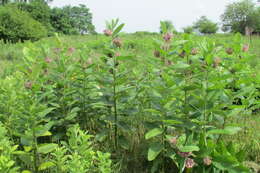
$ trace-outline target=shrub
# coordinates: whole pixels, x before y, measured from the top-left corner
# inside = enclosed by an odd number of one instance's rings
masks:
[[[217,32],[218,31],[218,27],[217,24],[208,19],[206,16],[202,16],[194,25],[195,30],[196,29],[198,29],[199,32],[203,34],[213,34]]]
[[[10,141],[7,136],[7,131],[0,122],[0,172],[11,173],[18,173],[18,167],[15,167],[15,162],[13,157],[13,153],[15,152],[18,145],[14,146],[13,145]]]
[[[45,1],[41,0],[35,0],[29,3],[19,3],[17,4],[19,9],[23,11],[28,12],[32,18],[39,22],[43,25],[45,26],[48,31],[48,35],[52,35],[52,34],[54,30],[52,26],[51,25],[50,17],[51,15],[51,9],[50,7]]]
[[[0,38],[5,40],[6,41],[16,42],[20,40],[22,41],[27,40],[32,40],[34,41],[46,36],[47,35],[47,31],[44,26],[40,23],[31,18],[28,13],[20,11],[20,10],[13,6],[5,6],[0,8]]]
[[[188,26],[184,28],[183,29],[184,33],[186,33],[190,34],[194,32],[194,28],[192,26]]]

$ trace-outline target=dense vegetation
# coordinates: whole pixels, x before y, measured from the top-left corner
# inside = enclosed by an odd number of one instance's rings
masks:
[[[0,7],[0,38],[1,38],[5,41],[9,41],[14,42],[28,40],[37,40],[43,37],[47,37],[47,31],[44,26],[40,23],[32,19],[29,15],[29,14],[22,12],[15,7],[11,6],[7,6],[3,7]]]
[[[34,172],[155,172],[218,172],[222,171],[231,172],[249,172],[249,166],[256,170],[259,157],[259,142],[256,138],[255,146],[251,141],[240,142],[243,138],[242,133],[253,133],[253,130],[245,129],[239,121],[245,117],[255,117],[259,106],[259,73],[256,56],[250,52],[248,43],[244,43],[241,35],[232,35],[225,41],[222,37],[199,37],[195,35],[182,34],[174,36],[168,31],[164,22],[161,23],[162,34],[152,34],[122,35],[118,34],[124,25],[117,20],[109,22],[103,36],[96,36],[87,41],[70,39],[66,41],[59,37],[40,41],[33,44],[29,42],[24,44],[23,53],[23,60],[15,59],[16,64],[12,65],[2,73],[2,77],[0,81],[0,94],[1,143],[5,144],[0,154],[2,159],[11,164],[0,164],[0,170],[9,170],[13,172],[29,171]]]
[[[92,23],[92,15],[89,10],[85,5],[73,6],[67,6],[60,8],[51,8],[46,1],[42,0],[32,0],[28,2],[20,2],[8,3],[8,1],[3,1],[0,7],[0,17],[1,21],[0,26],[0,38],[6,41],[16,42],[19,41],[30,40],[34,41],[47,36],[52,36],[56,33],[64,34],[69,35],[74,35],[91,33],[95,33],[95,28]]]
[[[256,36],[246,37],[239,34],[215,34],[219,26],[204,16],[190,26],[184,28],[184,33],[178,33],[170,20],[160,22],[160,33],[139,32],[128,34],[121,32],[125,25],[120,23],[119,19],[108,21],[102,35],[95,32],[90,11],[85,5],[51,8],[45,0],[14,1],[2,0],[0,8],[0,98],[0,173],[146,173],[247,173],[260,171],[260,138],[259,134],[260,86],[260,38]],[[246,28],[253,32],[258,33],[260,9],[248,0],[244,0],[229,5],[222,17],[224,31],[245,33]]]
[[[223,26],[222,30],[226,32],[229,31],[236,33],[235,32],[245,33],[246,28],[249,27],[251,30],[251,32],[259,33],[260,31],[260,7],[255,4],[252,0],[243,0],[241,1],[235,2],[228,5],[224,13],[221,17],[223,22]]]

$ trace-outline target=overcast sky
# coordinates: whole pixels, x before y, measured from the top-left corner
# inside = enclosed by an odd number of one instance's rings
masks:
[[[188,25],[190,25],[202,15],[206,15],[210,19],[216,22],[220,22],[220,16],[224,11],[226,5],[236,0],[54,0],[51,4],[51,6],[57,6],[85,4],[90,9],[93,14],[93,22],[96,27],[96,31],[100,32],[104,29],[105,25],[105,21],[118,17],[122,22],[126,23],[124,30],[125,32],[146,31],[153,31],[157,32],[159,27],[160,20],[171,20],[176,28],[179,30]]]

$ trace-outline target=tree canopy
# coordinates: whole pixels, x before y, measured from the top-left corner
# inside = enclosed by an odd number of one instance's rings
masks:
[[[200,33],[207,34],[213,34],[217,32],[218,31],[218,27],[217,23],[215,23],[210,20],[205,16],[201,16],[199,20],[195,22],[193,27],[199,31]]]
[[[92,23],[92,14],[90,13],[88,8],[84,5],[81,5],[77,6],[73,6],[75,7],[70,6],[66,6],[62,8],[56,8],[52,9],[51,18],[51,23],[56,32],[59,32],[65,34],[78,34],[93,33],[95,29],[94,25]]]
[[[250,0],[240,0],[242,1],[235,2],[228,5],[224,13],[221,17],[223,24],[222,29],[223,31],[227,31],[245,33],[246,26],[251,28],[255,31],[260,31],[260,8],[256,6],[257,5]]]
[[[0,0],[0,5],[2,9],[9,7],[8,8],[8,14],[14,19],[16,19],[11,22],[17,22],[18,20],[22,22],[33,21],[40,24],[47,32],[49,36],[53,35],[55,31],[56,32],[64,34],[80,34],[95,33],[95,28],[92,22],[92,15],[89,9],[85,5],[73,6],[67,6],[60,8],[56,7],[52,8],[47,4],[53,0]],[[6,16],[0,16],[3,19],[2,23],[7,21]],[[0,39],[5,39],[4,35],[0,35]],[[20,12],[22,17],[24,17],[23,21],[20,16],[18,18]],[[15,14],[11,14],[12,8]],[[21,37],[17,35],[17,41]],[[11,31],[15,30],[13,28],[9,28]],[[16,31],[11,34],[17,33]],[[11,36],[15,38],[15,35]]]

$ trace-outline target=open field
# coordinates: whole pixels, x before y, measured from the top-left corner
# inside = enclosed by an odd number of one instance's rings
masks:
[[[82,36],[70,36],[46,38],[33,43],[29,42],[13,44],[0,43],[0,119],[7,133],[10,144],[20,146],[15,149],[20,154],[13,156],[11,150],[8,159],[16,161],[23,170],[58,173],[58,154],[65,158],[62,151],[66,148],[67,153],[72,150],[76,153],[85,151],[83,137],[88,138],[75,128],[70,128],[76,124],[93,136],[93,147],[105,153],[111,153],[112,164],[106,155],[101,155],[93,165],[101,163],[109,166],[104,168],[104,173],[114,172],[133,173],[147,173],[151,171],[165,173],[172,169],[179,172],[182,168],[187,172],[219,172],[230,171],[235,173],[250,172],[245,165],[251,168],[252,172],[260,171],[260,105],[259,101],[260,75],[260,37],[255,36],[250,39],[236,35],[212,35],[208,36],[178,35],[170,41],[165,42],[159,34],[136,33],[118,35],[122,40],[116,42],[110,38],[102,35]],[[183,153],[188,155],[197,163],[193,169],[185,168],[187,157],[182,157]],[[44,143],[48,145],[45,152],[40,149]],[[77,165],[83,164],[83,160],[77,159]],[[249,51],[242,49],[249,43]],[[205,158],[211,159],[209,164],[205,164]],[[19,167],[14,163],[10,168]],[[60,141],[69,141],[66,145]],[[69,157],[78,157],[73,153]],[[74,167],[72,162],[69,167]],[[22,163],[22,159],[28,160]]]

